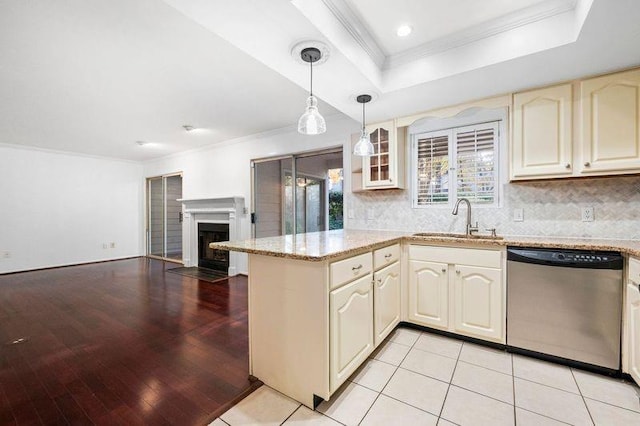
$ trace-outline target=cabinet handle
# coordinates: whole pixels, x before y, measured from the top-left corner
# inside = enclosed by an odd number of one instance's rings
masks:
[[[393,178],[392,180],[390,177],[389,182],[393,182]]]
[[[567,163],[565,166],[566,169],[570,169],[571,167],[570,163]]]
[[[586,167],[590,167],[590,162],[585,162],[584,165]]]
[[[462,272],[460,270],[456,270],[456,274],[460,274]]]
[[[358,272],[362,267],[361,263],[360,265],[353,267],[352,266],[352,271],[354,272]]]
[[[391,255],[393,254],[389,253],[384,256],[386,260],[387,259],[389,259],[393,256]]]

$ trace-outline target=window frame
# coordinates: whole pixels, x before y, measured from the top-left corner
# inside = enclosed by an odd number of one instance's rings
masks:
[[[410,144],[409,157],[411,168],[411,201],[413,209],[451,209],[457,200],[457,153],[455,137],[456,132],[464,128],[479,126],[491,123],[496,126],[497,131],[494,143],[494,166],[495,188],[493,203],[480,203],[472,202],[474,208],[495,208],[502,207],[503,198],[503,179],[505,167],[504,160],[506,156],[506,129],[508,113],[508,108],[487,109],[477,108],[470,108],[453,117],[444,118],[436,117],[427,117],[412,124],[408,130]],[[427,135],[439,134],[449,132],[449,163],[455,165],[454,170],[450,166],[449,192],[448,203],[418,205],[418,163],[417,140]]]

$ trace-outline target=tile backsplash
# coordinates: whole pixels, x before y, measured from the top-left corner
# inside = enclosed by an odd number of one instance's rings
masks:
[[[486,207],[472,206],[472,223],[478,221],[481,230],[495,227],[500,235],[588,237],[618,239],[640,239],[640,176],[592,178],[511,183],[504,184],[501,207]],[[347,220],[346,227],[350,229],[379,229],[421,232],[464,232],[466,220],[466,206],[461,205],[458,216],[452,216],[450,207],[436,207],[416,209],[411,208],[411,190],[394,190],[370,191],[359,193],[345,192],[345,212],[353,212],[355,217]],[[594,210],[594,222],[583,222],[581,216],[582,208],[591,206]],[[514,209],[523,208],[524,220],[520,222],[513,221]]]

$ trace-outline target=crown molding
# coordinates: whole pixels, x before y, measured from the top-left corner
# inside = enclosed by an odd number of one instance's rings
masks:
[[[384,70],[399,66],[439,53],[465,45],[504,32],[574,10],[578,0],[548,0],[494,19],[434,40],[416,47],[387,57],[383,65]]]
[[[367,53],[372,60],[379,68],[383,67],[387,57],[384,52],[376,41],[367,27],[350,7],[345,0],[321,0],[327,8],[334,16],[362,49]]]

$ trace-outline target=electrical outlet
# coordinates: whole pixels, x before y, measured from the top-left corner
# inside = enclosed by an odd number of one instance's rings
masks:
[[[524,219],[523,208],[515,208],[513,211],[513,221],[517,222],[521,222],[525,220]]]
[[[375,217],[375,210],[372,208],[368,208],[367,211],[367,220],[373,220]]]
[[[111,249],[115,248],[116,245],[115,242],[110,242],[110,248],[113,248]]]
[[[102,246],[103,249],[108,249],[108,245],[107,243],[103,243]]]
[[[583,223],[584,222],[593,222],[594,220],[594,209],[591,205],[590,207],[583,207],[581,213]]]

